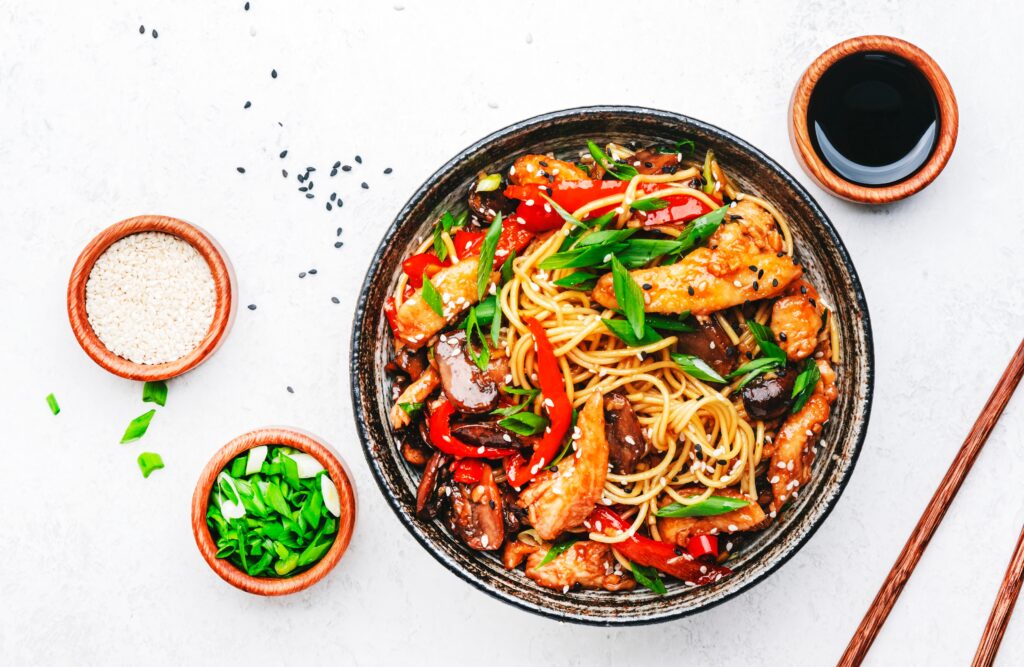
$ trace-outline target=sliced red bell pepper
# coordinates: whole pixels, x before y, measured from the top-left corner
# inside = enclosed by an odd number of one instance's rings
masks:
[[[719,555],[718,540],[716,535],[701,534],[690,537],[687,543],[687,551],[696,559],[707,557],[717,561]]]
[[[518,253],[529,244],[535,234],[511,219],[505,219],[502,224],[502,232],[496,245],[494,268],[498,268],[513,250]],[[475,256],[479,255],[484,239],[485,233],[472,233],[477,235],[464,256]],[[457,250],[460,245],[456,244]]]
[[[455,410],[450,402],[445,400],[431,413],[428,424],[431,443],[439,450],[450,455],[463,458],[503,458],[517,453],[515,449],[484,447],[473,447],[451,436],[450,419]]]
[[[466,257],[473,256],[479,254],[479,249],[482,244],[486,232],[474,232],[463,230],[458,230],[453,237],[453,244],[460,259]]]
[[[403,270],[409,277],[409,284],[418,289],[422,287],[424,274],[429,278],[446,265],[445,263],[440,260],[434,252],[425,252],[408,257],[403,263]]]
[[[541,437],[531,457],[528,465],[509,470],[509,482],[516,487],[520,487],[538,474],[540,469],[552,461],[561,447],[571,425],[572,417],[572,406],[565,391],[564,379],[552,346],[541,323],[533,318],[526,318],[525,321],[534,337],[536,347],[538,379],[550,424]]]
[[[731,573],[728,568],[699,562],[691,554],[681,550],[677,552],[673,544],[634,534],[626,540],[610,545],[632,562],[657,569],[682,581],[697,585],[703,585],[714,582]],[[628,531],[630,523],[608,507],[597,507],[583,524],[590,530],[598,533],[611,534]]]
[[[685,222],[692,220],[713,210],[702,200],[689,195],[672,195],[664,198],[669,203],[668,207],[659,210],[643,212],[643,225],[647,227]]]
[[[467,484],[476,484],[482,479],[484,463],[478,459],[463,459],[453,463],[453,477],[455,481]]]
[[[388,296],[385,301],[383,310],[386,318],[393,332],[397,333],[397,310],[394,296]]]

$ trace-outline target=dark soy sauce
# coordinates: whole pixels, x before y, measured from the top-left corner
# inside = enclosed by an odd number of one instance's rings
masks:
[[[811,94],[808,109],[808,127],[815,153],[837,174],[848,181],[866,186],[888,186],[907,179],[919,170],[930,158],[938,141],[939,111],[935,93],[922,72],[905,59],[888,53],[866,52],[848,56],[838,61],[823,74]]]

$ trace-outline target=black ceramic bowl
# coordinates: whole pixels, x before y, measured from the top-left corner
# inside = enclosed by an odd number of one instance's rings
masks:
[[[800,548],[832,510],[852,471],[868,425],[873,383],[873,351],[868,312],[860,282],[846,250],[827,216],[801,185],[769,157],[737,137],[703,122],[673,113],[634,107],[609,106],[580,108],[550,113],[511,125],[469,146],[432,175],[403,207],[375,253],[358,302],[352,342],[351,380],[356,420],[367,460],[376,480],[395,513],[416,539],[448,569],[488,594],[527,610],[560,620],[603,625],[627,625],[663,621],[698,612],[739,594],[771,574]],[[446,209],[461,205],[470,183],[479,171],[505,168],[524,151],[576,155],[588,138],[598,142],[638,140],[641,144],[693,139],[699,156],[712,147],[722,165],[742,190],[760,195],[778,207],[791,223],[798,255],[812,281],[837,313],[843,362],[838,370],[840,392],[816,458],[812,479],[779,522],[750,541],[732,564],[734,575],[700,589],[670,583],[668,595],[660,596],[640,587],[632,592],[574,591],[566,593],[538,587],[519,570],[506,571],[496,557],[468,550],[437,522],[424,522],[414,516],[415,496],[419,473],[404,462],[388,423],[389,396],[383,368],[393,347],[382,309],[386,297],[395,290],[402,261],[429,232],[432,222]]]

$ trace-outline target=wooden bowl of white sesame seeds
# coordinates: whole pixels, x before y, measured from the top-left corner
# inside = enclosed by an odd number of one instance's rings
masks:
[[[67,292],[67,308],[72,331],[87,355],[107,371],[130,380],[151,381],[168,379],[183,374],[206,360],[222,343],[233,320],[236,307],[234,274],[222,249],[210,235],[192,224],[168,216],[144,215],[123,220],[103,230],[85,246],[72,269]]]

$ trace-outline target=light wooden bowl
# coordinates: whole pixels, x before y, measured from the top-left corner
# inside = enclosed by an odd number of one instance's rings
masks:
[[[73,267],[67,291],[67,308],[72,331],[84,351],[99,365],[111,373],[128,379],[146,381],[165,380],[182,374],[201,364],[219,347],[226,335],[233,320],[236,309],[234,273],[221,248],[211,236],[196,226],[172,217],[152,215],[144,215],[130,218],[112,225],[101,232],[86,245]],[[100,341],[89,322],[86,310],[86,285],[95,262],[112,244],[129,235],[143,232],[164,232],[178,237],[190,244],[206,261],[213,277],[216,296],[216,303],[212,322],[206,335],[197,347],[188,354],[176,360],[159,364],[139,364],[114,354]]]
[[[944,168],[954,149],[958,131],[958,109],[955,96],[947,78],[936,62],[917,46],[893,37],[870,35],[846,40],[825,51],[807,68],[795,87],[789,109],[789,131],[791,142],[799,162],[807,174],[822,187],[842,198],[858,203],[881,204],[905,198],[919,191],[931,183]],[[873,187],[853,183],[839,176],[820,159],[812,145],[807,119],[807,114],[811,93],[826,70],[843,58],[860,52],[882,52],[896,55],[910,62],[922,72],[935,93],[939,109],[939,136],[934,152],[922,168],[906,180],[889,186]]]
[[[313,435],[289,428],[271,427],[252,431],[236,438],[217,451],[201,473],[192,498],[191,517],[193,535],[202,556],[217,575],[230,584],[246,592],[266,596],[286,595],[302,590],[318,582],[333,569],[347,549],[353,532],[357,511],[354,487],[342,461],[329,446]],[[216,558],[217,548],[206,522],[206,516],[210,494],[217,476],[234,457],[256,446],[274,444],[288,446],[310,454],[324,465],[338,490],[341,511],[337,533],[331,548],[313,567],[293,577],[283,578],[253,577],[240,570],[227,560]]]

